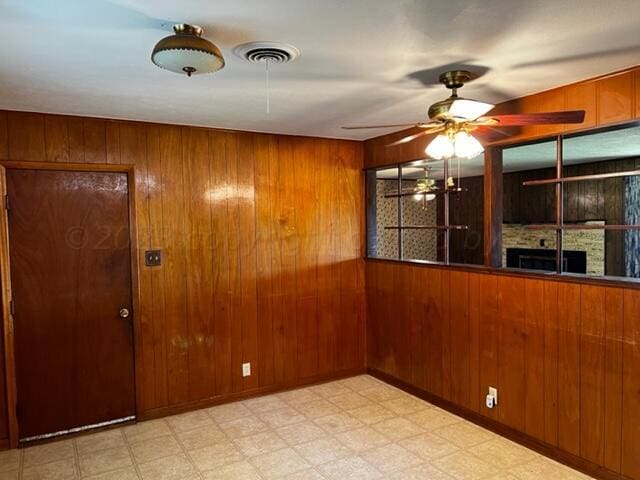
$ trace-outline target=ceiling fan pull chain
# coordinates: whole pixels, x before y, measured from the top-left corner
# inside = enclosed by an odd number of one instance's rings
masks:
[[[265,58],[265,63],[266,69],[265,68],[266,77],[266,113],[270,115],[270,94],[269,73],[269,58]]]

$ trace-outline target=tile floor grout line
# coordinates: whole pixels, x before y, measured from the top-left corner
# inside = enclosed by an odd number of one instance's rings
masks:
[[[139,480],[143,480],[142,474],[134,455],[132,447],[127,438],[125,432],[123,428],[119,428],[120,433],[126,447],[129,453],[134,469]]]
[[[48,442],[46,440],[42,443],[35,444],[28,447],[19,448],[24,452],[25,452],[31,449],[53,445],[57,443],[70,442],[74,439],[73,438],[57,437],[56,436],[55,440]],[[31,468],[38,467],[61,461],[67,458],[55,458],[57,459],[50,460],[32,465],[28,466],[23,464],[23,468]]]
[[[237,446],[233,439],[224,429],[220,427],[220,424],[216,420],[212,418],[212,420],[230,443],[231,443],[235,446]],[[257,467],[252,463],[250,458],[248,458],[243,452],[239,452],[243,455],[243,460],[250,464],[256,472],[260,478],[264,479],[264,477]],[[255,416],[253,412],[247,407],[243,403],[243,406],[249,410],[252,416]],[[240,418],[246,418],[245,416]],[[221,422],[224,423],[226,422]]]
[[[165,420],[165,422],[171,433],[174,438],[178,444],[182,452],[188,461],[194,469],[198,477],[202,480],[204,480],[203,472],[198,468],[191,456],[187,451],[171,423]],[[175,417],[180,416],[176,415]]]
[[[110,468],[109,469],[94,473],[83,475],[81,471],[79,478],[85,478],[103,474],[112,473],[122,469],[127,468],[126,466],[122,466],[118,467]],[[127,448],[126,446],[124,447],[110,447],[105,449],[99,450],[92,452],[87,452],[87,454],[92,454],[101,452],[105,452],[109,450],[113,450],[123,448]],[[132,465],[134,463],[132,458]],[[78,466],[80,463],[78,460]],[[128,453],[131,455],[131,452]]]
[[[19,459],[18,466],[18,480],[22,480],[24,475],[24,449],[20,449]]]
[[[139,473],[141,479],[142,477],[142,472],[139,464],[144,464],[165,459],[177,454],[175,453],[171,453],[143,461],[138,461],[132,449],[138,444],[154,440],[171,437],[178,445],[183,453],[185,453],[184,448],[179,440],[176,432],[171,427],[167,419],[172,417],[172,416],[164,418],[159,418],[151,421],[157,422],[161,422],[168,428],[168,433],[165,433],[151,437],[136,441],[132,441],[123,434],[125,438],[125,441],[130,451],[136,469]]]
[[[82,474],[80,466],[80,461],[78,449],[76,439],[72,437],[71,441],[73,446],[74,456],[74,462],[77,475],[77,478],[80,479],[82,478]]]

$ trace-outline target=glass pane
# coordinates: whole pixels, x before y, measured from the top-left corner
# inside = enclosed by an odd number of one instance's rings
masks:
[[[371,257],[398,259],[400,245],[402,249],[402,260],[416,260],[434,262],[442,262],[445,258],[447,234],[441,227],[445,224],[445,184],[451,192],[449,210],[451,224],[468,226],[468,230],[451,230],[450,235],[450,263],[483,264],[483,219],[484,157],[481,155],[473,159],[461,161],[453,160],[447,164],[448,174],[445,180],[445,165],[443,161],[422,160],[408,163],[399,167],[367,171],[367,253]]]
[[[418,162],[402,167],[402,223],[404,227],[432,227],[438,224],[438,212],[442,205],[442,181],[441,166],[424,162]],[[436,229],[416,228],[405,228],[402,232],[403,259],[408,260],[438,261],[438,233]]]
[[[640,176],[624,175],[619,177],[595,179],[565,183],[563,188],[564,222],[571,229],[564,232],[564,248],[585,255],[585,268],[580,273],[599,276],[603,275],[640,278],[640,232],[632,230],[617,230],[615,226],[640,225]],[[640,126],[634,126],[569,138],[564,141],[563,177],[570,177],[630,172],[640,169]],[[611,229],[598,228],[606,226]]]
[[[503,266],[509,268],[517,268],[531,270],[556,271],[556,229],[533,230],[524,225],[515,223],[513,224],[504,224],[502,237],[503,243]]]
[[[565,230],[563,233],[563,256],[569,260],[563,266],[563,271],[571,273],[579,273],[602,276],[606,274],[605,255],[607,248],[606,241],[608,236],[610,241],[622,232],[607,232],[603,229],[596,230]],[[604,222],[598,221],[584,223],[591,225],[604,225]],[[619,271],[619,265],[615,270]],[[609,274],[615,274],[613,271]],[[616,250],[620,250],[619,246]]]
[[[551,179],[556,177],[556,139],[537,143],[503,149],[503,224],[502,247],[503,267],[532,269],[550,271],[556,271],[556,233],[552,225],[556,224],[556,184],[533,186],[524,186],[522,182],[541,179]],[[531,225],[550,224],[548,230],[532,229]]]
[[[374,170],[367,172],[367,222],[368,256],[373,257],[399,259],[399,230],[388,228],[398,226],[398,168],[393,168],[379,170]]]
[[[450,195],[450,224],[455,225],[463,225],[469,227],[465,230],[452,230],[450,234],[450,263],[483,265],[484,261],[483,243],[484,201],[484,155],[480,155],[472,159],[458,162],[455,158],[450,163],[450,175],[452,179],[453,188],[461,191]]]

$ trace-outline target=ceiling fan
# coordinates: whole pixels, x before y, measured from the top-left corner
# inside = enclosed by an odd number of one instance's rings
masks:
[[[402,138],[388,145],[393,146],[409,142],[426,135],[438,133],[424,151],[429,157],[438,160],[454,157],[466,159],[475,157],[484,151],[482,144],[469,133],[481,127],[491,129],[506,127],[542,124],[562,124],[583,123],[585,112],[582,110],[485,116],[495,105],[457,96],[458,90],[473,78],[471,72],[464,70],[454,70],[440,74],[439,81],[452,91],[451,96],[430,106],[428,111],[429,121],[410,124],[377,125],[365,126],[344,126],[343,129],[359,129],[405,127],[417,127],[423,131]]]
[[[423,209],[426,209],[426,202],[434,200],[436,197],[436,192],[441,189],[437,185],[436,180],[430,177],[431,167],[424,167],[424,177],[416,180],[415,186],[412,190],[414,194],[413,196],[414,200],[423,202]],[[447,179],[446,189],[453,186],[453,178],[451,177]]]

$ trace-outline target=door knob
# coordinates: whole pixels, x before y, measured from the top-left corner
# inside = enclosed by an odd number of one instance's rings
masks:
[[[128,318],[130,314],[129,310],[126,308],[121,308],[119,312],[119,316],[122,318]]]

